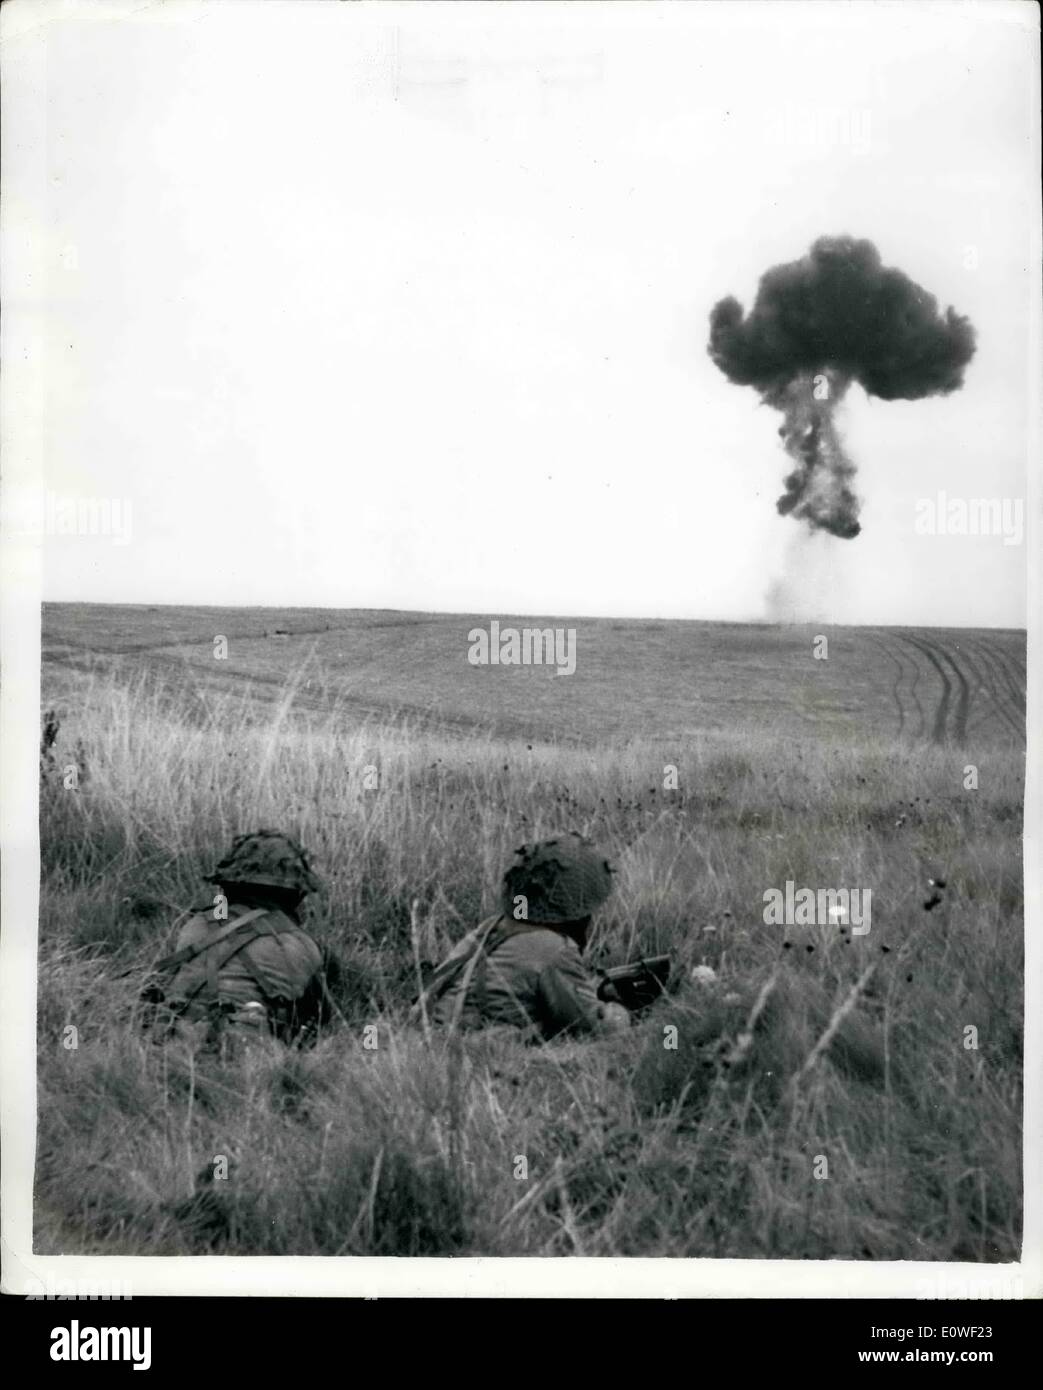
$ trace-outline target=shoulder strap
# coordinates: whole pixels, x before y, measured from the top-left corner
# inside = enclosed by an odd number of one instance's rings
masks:
[[[460,956],[445,962],[435,971],[426,984],[414,1008],[418,1009],[425,1008],[437,1001],[455,981],[464,970],[468,969],[468,989],[471,975],[480,958],[484,960],[509,938],[520,933],[540,929],[539,924],[515,922],[506,922],[502,915],[491,920],[485,931],[477,937],[470,950]],[[466,998],[467,989],[463,991]]]
[[[507,940],[516,935],[539,930],[548,930],[544,924],[521,922],[507,922],[490,934],[486,941],[484,952],[486,956],[490,955]]]
[[[187,997],[192,998],[205,987],[209,998],[216,1001],[220,995],[220,973],[233,957],[243,952],[263,935],[276,935],[269,923],[258,920],[254,931],[235,933],[222,949],[209,949],[206,958],[206,979]],[[243,955],[242,962],[267,1004],[271,990],[249,955]]]
[[[206,973],[204,978],[185,998],[189,1002],[206,988],[210,997],[216,999],[219,994],[219,974],[233,957],[264,935],[270,935],[277,938],[279,934],[271,924],[262,921],[257,923],[253,931],[242,931],[230,934],[224,933],[207,944]],[[270,985],[249,956],[245,956],[242,962],[267,1002],[274,995]],[[258,910],[239,919],[236,925],[240,927],[256,917],[266,916],[266,910]],[[213,949],[223,944],[223,949]]]
[[[479,934],[468,951],[445,962],[434,971],[424,986],[414,1007],[420,1009],[436,1002],[446,991],[467,965],[486,944],[501,918],[492,918],[484,933]]]
[[[477,1007],[480,1015],[484,1013],[487,1000],[487,960],[505,941],[519,934],[546,929],[543,924],[510,921],[506,922],[490,935],[477,963],[477,975],[475,983]],[[465,994],[470,990],[468,985]]]
[[[266,914],[266,909],[253,909],[226,925],[219,931],[205,938],[201,943],[183,948],[163,958],[153,966],[153,970],[160,974],[176,969],[206,951],[219,944],[232,934]]]

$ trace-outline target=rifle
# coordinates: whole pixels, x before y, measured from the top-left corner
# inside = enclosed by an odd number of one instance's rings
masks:
[[[665,992],[670,973],[671,963],[668,955],[660,955],[639,960],[604,971],[597,989],[597,997],[604,1002],[618,1002],[632,1012],[639,1012],[657,1001]]]

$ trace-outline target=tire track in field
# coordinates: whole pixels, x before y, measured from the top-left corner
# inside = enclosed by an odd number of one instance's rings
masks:
[[[978,655],[991,694],[994,714],[998,723],[1018,738],[1024,737],[1024,725],[1018,693],[1003,658],[1004,654],[996,650],[992,643],[979,637]]]
[[[1019,720],[1022,716],[1026,695],[1026,673],[1022,668],[1015,655],[998,642],[991,642],[990,647],[996,659],[998,667],[1004,677],[1014,705],[1014,713]]]
[[[905,641],[919,650],[937,673],[942,683],[942,690],[934,715],[931,738],[934,743],[965,743],[967,735],[967,724],[971,700],[971,691],[965,670],[957,658],[958,644],[955,651],[936,638],[928,637],[922,634],[915,636],[904,634]]]
[[[210,649],[215,639],[209,635],[200,637],[188,636],[180,638],[170,633],[157,640],[130,641],[116,645],[88,643],[69,637],[50,636],[44,639],[44,655],[49,658],[52,654],[51,648],[60,649],[65,648],[87,654],[118,656],[128,656],[157,653],[162,655],[165,650],[199,648]],[[313,635],[337,634],[352,630],[327,626],[307,627],[279,630],[272,627],[255,632],[231,633],[232,640],[247,641],[271,641]],[[371,627],[397,626],[398,624],[373,623]]]
[[[923,738],[926,734],[926,725],[927,721],[926,714],[918,693],[918,687],[922,673],[920,664],[911,658],[912,676],[909,694],[917,713],[919,721],[917,736]]]
[[[961,745],[966,742],[967,728],[971,691],[964,668],[956,658],[960,650],[959,642],[949,647],[934,639],[927,639],[929,644],[934,646],[939,656],[947,660],[955,675],[957,683],[956,702],[953,723],[953,735],[956,742]]]
[[[914,737],[924,737],[926,718],[917,690],[920,677],[919,663],[908,654],[901,640],[874,633],[873,638],[894,665],[896,672],[892,693],[898,717],[898,727],[896,732],[900,735],[907,730]],[[913,716],[915,712],[917,726],[913,729]],[[908,689],[902,688],[908,680]]]
[[[1002,644],[983,637],[982,643],[990,659],[990,669],[996,672],[1010,697],[1009,704],[999,699],[999,707],[1013,733],[1020,739],[1024,739],[1026,730],[1026,678],[1014,656],[1006,651]]]
[[[967,663],[978,682],[980,691],[987,697],[988,705],[968,727],[968,733],[972,733],[987,723],[994,723],[1001,731],[1007,729],[1019,738],[1023,737],[1024,731],[1010,711],[1004,692],[998,688],[996,674],[999,664],[993,651],[979,635],[964,640]]]
[[[997,695],[989,674],[987,662],[983,659],[981,651],[972,642],[971,638],[964,638],[961,644],[966,665],[975,683],[974,694],[974,705],[967,729],[968,735],[973,734],[984,725],[1001,719],[1001,712]]]
[[[903,634],[904,640],[925,656],[940,678],[942,685],[942,690],[934,714],[934,720],[931,732],[931,740],[936,743],[946,742],[949,714],[953,693],[953,683],[945,668],[939,660],[936,651],[928,645],[923,639]]]
[[[299,687],[293,692],[292,707],[325,717],[345,715],[372,720],[378,727],[406,723],[442,737],[488,738],[493,741],[519,739],[535,743],[539,737],[533,721],[501,714],[473,717],[404,701],[384,702],[338,690],[331,696],[310,692]],[[213,692],[247,696],[267,708],[274,705],[286,687],[286,673],[264,672],[212,671],[171,652],[139,649],[129,654],[136,659],[138,671],[167,671],[190,683],[190,688],[204,700]],[[85,674],[94,674],[100,663],[93,650],[48,653],[43,660]],[[590,747],[590,740],[569,730],[554,729],[554,742],[578,750]]]
[[[901,695],[901,686],[905,673],[903,665],[899,659],[880,637],[874,634],[874,640],[879,647],[893,664],[897,672],[891,694],[894,700],[898,716],[898,736],[903,733],[905,725],[905,710]]]

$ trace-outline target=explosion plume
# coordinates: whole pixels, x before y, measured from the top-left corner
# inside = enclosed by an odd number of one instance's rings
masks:
[[[855,467],[844,451],[834,414],[852,381],[858,381],[867,393],[885,400],[916,399],[957,390],[976,347],[971,322],[950,308],[941,316],[936,299],[897,269],[883,266],[874,243],[845,236],[819,238],[801,260],[772,268],[762,276],[751,312],[745,316],[742,305],[730,295],[716,304],[710,316],[709,356],[733,383],[755,386],[765,403],[784,413],[779,433],[794,465],[777,504],[780,513],[805,520],[811,528],[849,539],[859,534],[859,502],[851,486]]]

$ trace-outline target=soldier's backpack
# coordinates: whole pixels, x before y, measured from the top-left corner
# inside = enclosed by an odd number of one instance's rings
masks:
[[[242,1010],[220,1002],[220,974],[229,961],[238,956],[252,978],[267,1013],[266,1021],[271,1031],[287,1041],[314,1034],[327,1012],[328,994],[321,979],[312,981],[298,998],[288,999],[275,992],[272,984],[249,955],[241,955],[245,948],[266,934],[278,938],[281,933],[264,920],[268,915],[268,909],[258,908],[244,913],[202,940],[177,950],[154,964],[141,992],[141,998],[147,1009],[146,1021],[151,1026],[172,1027],[180,1016],[198,1011],[204,1005],[213,1023],[220,1024],[224,1015],[237,1019]],[[206,970],[196,985],[185,994],[168,997],[170,985],[183,966],[204,955]]]

